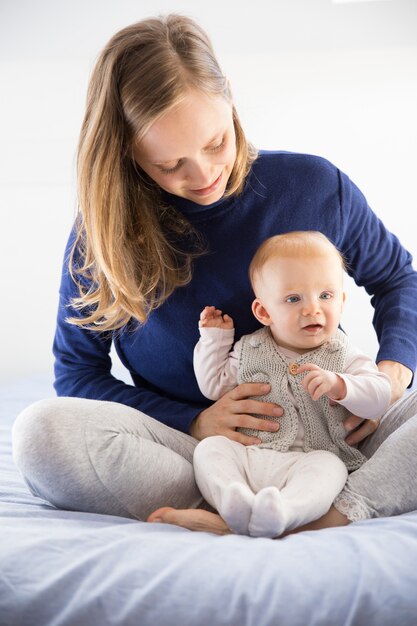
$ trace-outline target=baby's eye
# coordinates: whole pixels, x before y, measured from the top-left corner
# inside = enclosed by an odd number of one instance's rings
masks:
[[[300,297],[296,295],[292,295],[288,297],[287,297],[285,301],[292,304],[292,303],[296,303],[300,301]]]
[[[329,292],[323,292],[320,296],[321,299],[330,299],[332,298],[332,294]]]

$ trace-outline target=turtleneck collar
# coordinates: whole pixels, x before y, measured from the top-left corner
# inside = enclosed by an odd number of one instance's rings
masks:
[[[208,205],[202,205],[188,199],[174,195],[162,190],[162,199],[168,204],[172,206],[188,217],[197,216],[205,217],[218,210],[223,210],[228,208],[236,201],[236,195],[232,195],[227,197],[224,196],[217,201]]]

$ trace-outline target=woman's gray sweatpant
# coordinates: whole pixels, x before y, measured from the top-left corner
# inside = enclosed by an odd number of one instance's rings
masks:
[[[58,508],[116,515],[144,520],[152,511],[162,506],[185,508],[208,507],[196,486],[192,463],[194,449],[198,441],[190,436],[167,426],[133,408],[117,403],[76,398],[53,398],[38,402],[25,409],[17,418],[13,428],[13,447],[14,459],[33,494],[47,500]],[[387,412],[376,432],[362,443],[361,450],[370,460],[349,476],[346,486],[335,503],[351,520],[392,515],[417,509],[417,488],[414,483],[417,472],[417,392],[408,393]]]

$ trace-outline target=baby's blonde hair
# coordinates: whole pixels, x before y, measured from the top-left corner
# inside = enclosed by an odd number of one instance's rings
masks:
[[[72,304],[82,315],[67,319],[70,323],[93,330],[111,330],[123,327],[131,318],[144,323],[150,313],[164,302],[176,288],[190,282],[192,275],[192,260],[204,251],[197,234],[180,212],[162,202],[160,188],[139,168],[134,158],[134,148],[156,120],[184,99],[192,89],[214,96],[221,96],[232,104],[233,121],[236,138],[236,157],[226,194],[240,193],[257,152],[246,140],[233,104],[227,80],[220,68],[207,35],[193,20],[178,14],[144,20],[128,27],[115,34],[99,56],[90,81],[85,115],[81,130],[77,161],[79,209],[77,236],[69,262],[71,274],[79,289],[79,297],[72,299]]]
[[[286,233],[274,236],[267,239],[260,245],[252,259],[249,268],[249,275],[252,287],[253,288],[266,262],[272,258],[293,258],[302,259],[323,254],[324,251],[334,253],[335,257],[340,261],[342,271],[346,270],[346,263],[344,257],[334,244],[323,234],[317,231],[293,231]]]

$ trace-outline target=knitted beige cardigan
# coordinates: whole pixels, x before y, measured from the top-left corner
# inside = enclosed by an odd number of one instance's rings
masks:
[[[339,373],[344,372],[348,339],[343,332],[338,330],[334,338],[316,349],[299,356],[290,364],[279,351],[268,327],[264,327],[252,334],[243,337],[238,374],[238,383],[251,382],[268,382],[272,387],[268,394],[257,399],[273,402],[282,406],[284,410],[283,418],[261,417],[280,422],[280,428],[277,432],[271,433],[249,429],[237,429],[246,434],[258,437],[262,442],[258,447],[269,448],[284,452],[288,450],[296,439],[299,417],[288,392],[290,387],[299,408],[299,415],[305,429],[304,451],[327,450],[337,455],[346,465],[349,471],[357,469],[366,461],[366,457],[356,448],[347,444],[345,440],[346,432],[343,426],[343,421],[348,415],[348,410],[338,404],[331,406],[327,396],[322,396],[318,401],[314,401],[301,385],[301,381],[307,374],[291,374],[291,365],[301,365],[305,363],[313,363],[324,369]]]

